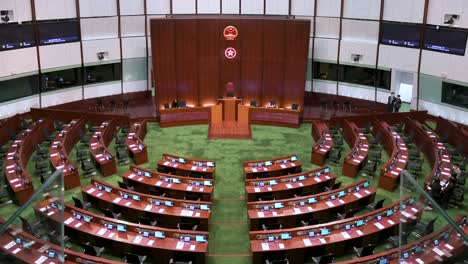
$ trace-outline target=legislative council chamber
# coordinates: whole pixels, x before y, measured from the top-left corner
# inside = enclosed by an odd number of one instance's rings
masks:
[[[468,1],[454,0],[0,0],[0,264],[120,264],[438,264],[468,264],[468,103]]]

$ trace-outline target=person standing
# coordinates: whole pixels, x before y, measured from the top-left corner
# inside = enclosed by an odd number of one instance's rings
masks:
[[[393,91],[392,93],[391,91],[391,95],[388,98],[387,107],[387,111],[389,112],[393,112],[394,108],[394,104],[396,100],[396,98]]]
[[[398,95],[394,103],[394,112],[399,112],[400,107],[401,109],[402,101],[400,95]]]

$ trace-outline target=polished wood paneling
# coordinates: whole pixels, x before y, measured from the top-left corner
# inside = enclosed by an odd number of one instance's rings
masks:
[[[177,93],[179,100],[185,100],[187,105],[197,106],[199,103],[198,99],[197,62],[197,25],[196,21],[190,20],[181,20],[176,22],[175,35],[175,56],[176,60],[175,69],[176,69]]]
[[[241,60],[241,74],[240,93],[246,102],[250,102],[252,100],[260,101],[262,96],[262,88],[263,78],[262,74],[263,68],[263,23],[256,20],[241,20],[241,24],[243,40],[241,44],[240,54]]]
[[[264,105],[271,100],[275,100],[277,105],[280,107],[282,106],[282,97],[284,86],[283,87],[285,64],[285,47],[286,43],[285,34],[285,25],[284,21],[272,20],[264,20],[264,57],[263,80],[263,92],[262,102],[257,102],[257,105],[261,104]]]
[[[220,73],[219,60],[220,52],[218,48],[221,41],[219,23],[214,19],[200,19],[197,21],[198,25],[197,31],[199,36],[197,39],[198,47],[198,92],[200,105],[216,104],[217,98],[220,94],[218,94]]]

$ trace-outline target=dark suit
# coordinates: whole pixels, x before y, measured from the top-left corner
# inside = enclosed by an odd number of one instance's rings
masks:
[[[389,112],[393,112],[394,108],[395,100],[396,102],[396,97],[394,96],[389,96],[388,98],[387,107],[387,111]]]
[[[402,104],[401,98],[396,98],[395,102],[394,103],[394,112],[399,112],[399,110]]]

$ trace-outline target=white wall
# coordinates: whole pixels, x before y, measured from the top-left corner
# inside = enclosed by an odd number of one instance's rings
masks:
[[[376,0],[345,0],[344,2],[343,17],[348,18],[364,19],[379,20],[380,14],[380,1]],[[404,6],[401,7],[404,8]]]
[[[81,65],[81,57],[80,42],[75,42],[73,43],[68,43],[64,44],[43,46],[39,47],[41,62],[41,70],[60,67],[75,65]]]
[[[289,11],[289,0],[266,0],[266,8],[265,13],[271,15],[288,15]]]
[[[313,91],[319,93],[332,94],[336,94],[337,92],[337,84],[336,82],[320,81],[314,80],[313,83]]]
[[[421,67],[421,73],[427,74],[439,77],[446,78],[463,82],[468,83],[468,73],[467,75],[468,63],[467,54],[464,56],[453,55],[449,54],[423,50],[422,54]]]
[[[386,92],[378,90],[377,93],[377,102],[384,103],[386,104],[388,100],[389,95],[390,97],[390,92]]]
[[[13,10],[13,16],[10,21],[10,22],[14,22],[31,21],[32,19],[31,1],[29,0],[1,0],[0,3],[0,10]]]
[[[341,0],[316,0],[317,2],[317,16],[334,17],[340,17],[341,7]]]
[[[143,16],[122,16],[121,19],[121,31],[122,37],[127,37],[144,36],[145,34],[145,17]]]
[[[116,94],[120,94],[121,92],[121,84],[120,82],[117,82],[113,83],[99,85],[95,85],[85,86],[84,89],[84,99],[86,99],[105,96]]]
[[[240,5],[240,1],[238,0],[222,0],[222,13],[225,14],[239,14]]]
[[[150,14],[169,14],[170,12],[170,0],[147,0],[147,13]]]
[[[172,0],[172,6],[173,14],[195,14],[196,9],[195,0]]]
[[[406,71],[417,72],[418,67],[419,55],[419,49],[415,49],[400,47],[384,45],[380,45],[379,62],[379,66],[390,68],[394,68]]]
[[[264,1],[262,0],[241,0],[241,13],[244,14],[263,14],[264,12]]]
[[[34,71],[38,71],[38,65],[36,48],[35,47],[29,48],[6,51],[0,52],[0,65],[8,65],[8,67],[3,67],[5,66],[0,67],[0,77],[4,77],[14,75],[31,72]]]
[[[93,18],[81,19],[81,24],[82,40],[90,40],[110,38],[118,38],[118,17],[107,17],[105,18]]]
[[[198,14],[220,14],[221,10],[220,9],[220,1],[204,0],[198,0]]]
[[[32,108],[38,108],[39,106],[39,96],[35,95],[37,96],[33,96],[26,98],[24,98],[3,103],[0,104],[0,119],[1,119],[15,115],[15,114],[29,112],[31,107]]]
[[[145,37],[136,37],[132,38],[122,38],[122,45],[123,59],[134,58],[146,57],[146,41]]]
[[[335,61],[337,60],[338,40],[336,39],[326,39],[317,38],[315,39],[314,54],[314,59],[317,60],[325,60],[329,61],[330,60]]]
[[[126,93],[137,92],[142,91],[146,91],[147,89],[147,81],[143,80],[144,81],[138,81],[124,82],[123,85],[123,92]]]
[[[384,9],[383,20],[391,21],[395,21],[417,23],[422,23],[424,14],[424,4],[425,0],[410,0],[412,1],[404,0],[388,0],[384,2]]]
[[[375,94],[375,90],[373,89],[369,89],[351,85],[340,83],[339,82],[338,89],[338,94],[344,96],[355,98],[358,98],[368,100],[374,100]]]
[[[80,13],[81,17],[95,17],[112,16],[116,16],[117,14],[117,5],[116,0],[79,0],[80,2]]]
[[[35,0],[36,20],[62,19],[71,18],[76,18],[77,16],[76,8],[76,4],[75,0]]]
[[[468,28],[468,1],[464,0],[439,0],[435,1],[429,1],[427,24],[444,25],[444,14],[456,14],[460,16],[459,22],[457,26],[461,27]]]
[[[120,14],[121,16],[130,15],[143,15],[144,13],[144,0],[119,0],[120,2]]]
[[[379,23],[376,21],[357,20],[347,19],[343,19],[342,28],[342,39],[350,41],[368,42],[373,43],[378,43],[379,27]]]
[[[419,103],[419,110],[423,111],[426,110],[431,114],[435,116],[440,116],[444,118],[468,125],[468,121],[467,114],[468,116],[468,111],[465,111],[451,107],[446,106],[441,104],[437,104],[427,101],[421,100],[420,98]]]
[[[377,48],[377,44],[362,42],[348,41],[344,40],[341,42],[340,59],[340,63],[352,63],[359,67],[359,64],[370,65],[375,65],[376,61]],[[352,60],[352,54],[362,55],[360,59],[357,63]]]
[[[82,99],[82,88],[80,85],[79,87],[71,88],[57,92],[51,92],[45,93],[41,95],[41,101],[42,107],[47,107],[55,105],[62,104],[70,102],[77,101]]]
[[[314,13],[314,5],[315,0],[292,0],[291,3],[291,13],[292,15],[301,16],[306,16],[313,17]]]
[[[317,17],[316,20],[316,37],[321,38],[339,38],[339,33],[340,23],[339,18],[325,17]]]

